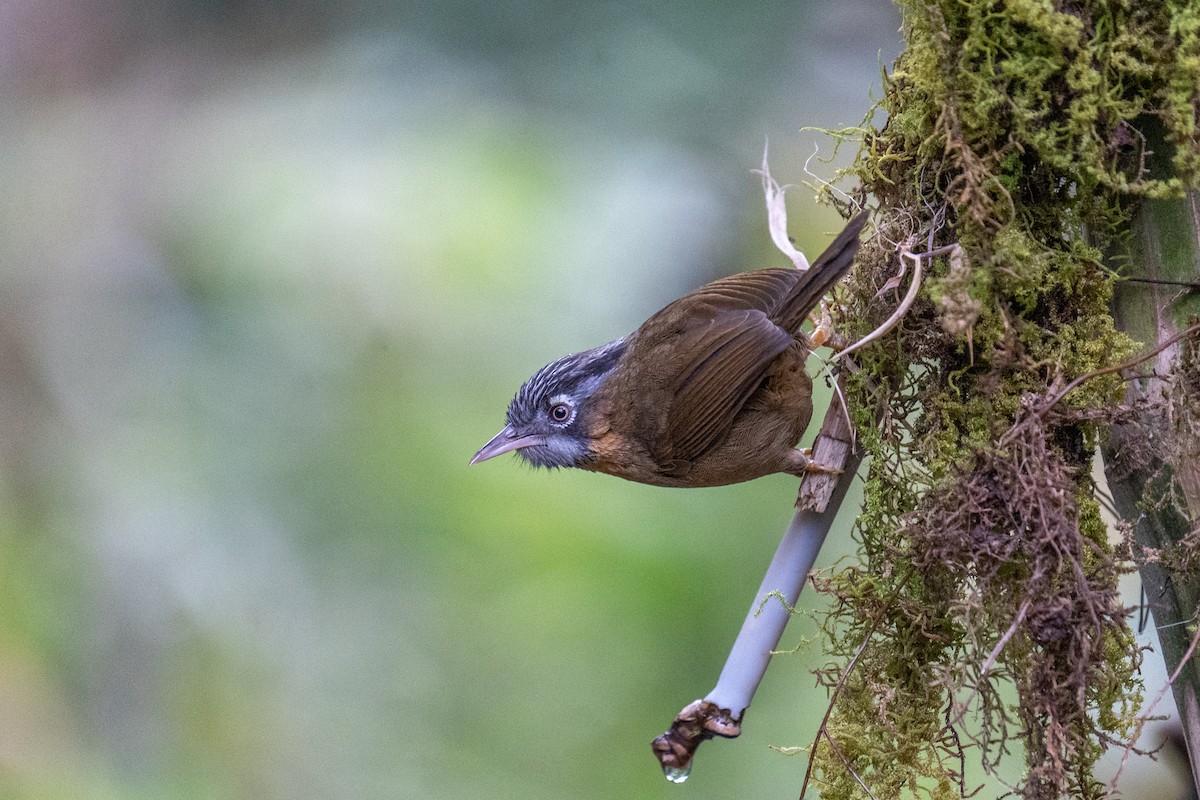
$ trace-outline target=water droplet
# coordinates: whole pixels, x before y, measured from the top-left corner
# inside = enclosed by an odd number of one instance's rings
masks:
[[[690,761],[686,766],[669,768],[664,768],[664,776],[672,783],[680,784],[686,781],[689,776],[691,768]]]

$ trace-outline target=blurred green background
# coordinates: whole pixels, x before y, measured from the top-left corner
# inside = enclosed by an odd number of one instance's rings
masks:
[[[883,0],[734,3],[450,2],[98,0],[5,0],[0,13],[0,798],[791,797],[805,766],[768,748],[808,743],[825,702],[807,671],[820,662],[815,647],[776,660],[739,741],[707,744],[687,785],[666,784],[647,746],[684,704],[710,690],[793,505],[795,482],[784,476],[717,490],[669,492],[588,474],[532,473],[509,457],[467,470],[468,457],[499,428],[511,393],[541,363],[622,335],[678,294],[730,271],[786,264],[769,246],[756,168],[767,137],[780,181],[799,182],[817,137],[800,127],[858,124],[899,46],[897,12]],[[838,222],[801,187],[791,193],[793,235],[811,255]],[[802,618],[784,640],[794,647],[817,629]],[[845,529],[834,534],[825,564],[847,549]]]

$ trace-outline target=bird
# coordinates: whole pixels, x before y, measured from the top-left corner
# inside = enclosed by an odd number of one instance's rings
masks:
[[[827,470],[795,447],[812,416],[812,382],[805,368],[811,344],[800,328],[812,310],[852,265],[868,215],[865,210],[854,217],[807,270],[771,268],[734,274],[704,285],[657,311],[631,334],[586,351],[567,355],[541,368],[521,386],[508,407],[505,427],[472,457],[473,465],[512,451],[533,467],[584,469],[650,485],[685,488],[729,485],[780,472],[798,476]]]

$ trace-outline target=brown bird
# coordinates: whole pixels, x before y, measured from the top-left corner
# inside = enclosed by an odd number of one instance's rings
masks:
[[[667,305],[627,336],[591,350],[569,355],[542,368],[520,388],[507,410],[507,425],[472,458],[471,465],[514,450],[534,467],[573,467],[606,473],[637,482],[672,487],[703,487],[738,483],[781,471],[795,475],[822,470],[795,447],[812,415],[812,384],[805,365],[810,343],[800,329],[811,310],[852,265],[867,214],[859,213],[808,270],[769,269],[738,274],[714,281]]]

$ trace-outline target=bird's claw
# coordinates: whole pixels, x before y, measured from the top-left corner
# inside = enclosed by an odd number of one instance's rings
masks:
[[[805,448],[795,451],[801,463],[798,468],[793,474],[800,476],[807,474],[815,474],[838,475],[842,474],[842,469],[829,466],[814,461],[811,448]]]
[[[809,315],[814,327],[808,337],[811,349],[823,346],[832,340],[835,335],[831,314],[824,300],[819,303],[820,314]]]

